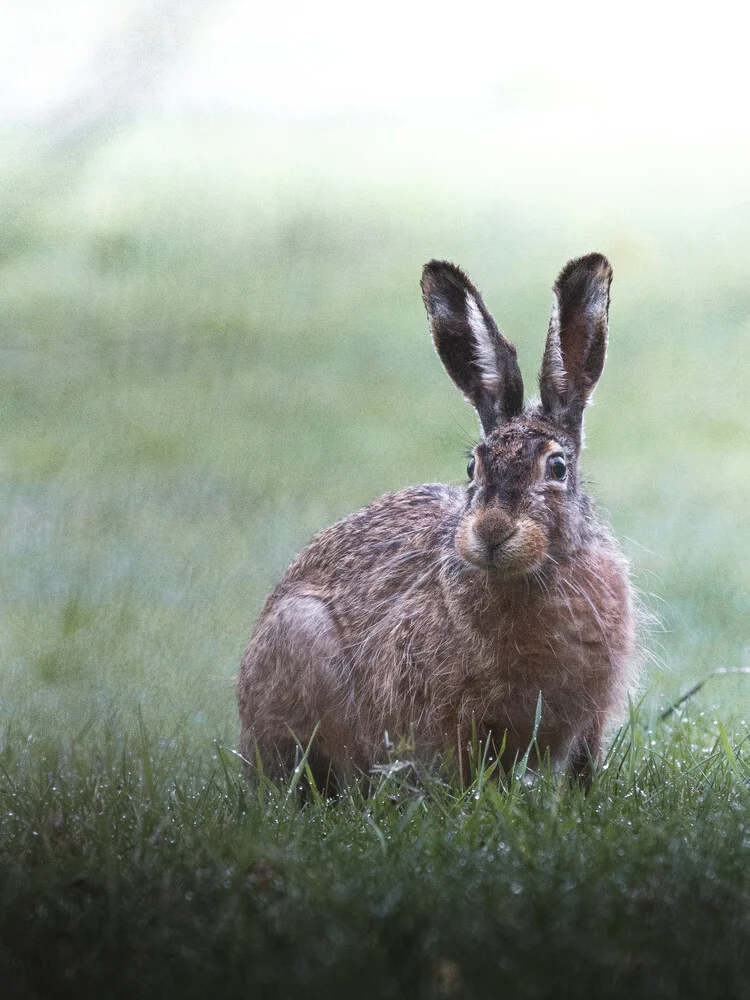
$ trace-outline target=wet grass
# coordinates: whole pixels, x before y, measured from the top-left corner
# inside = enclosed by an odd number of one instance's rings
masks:
[[[218,988],[224,995],[434,997],[591,995],[661,997],[742,996],[745,990],[749,900],[746,745],[732,742],[719,722],[679,715],[646,731],[636,721],[623,732],[588,797],[563,778],[543,776],[530,786],[521,772],[503,778],[479,766],[473,785],[465,790],[405,767],[381,775],[370,798],[355,788],[334,803],[314,796],[303,808],[293,788],[251,787],[230,751],[217,745],[202,754],[172,739],[156,739],[144,730],[127,742],[114,730],[97,749],[68,748],[15,734],[3,753],[2,882],[0,969],[11,996],[72,996],[93,990],[104,996],[203,996]]]

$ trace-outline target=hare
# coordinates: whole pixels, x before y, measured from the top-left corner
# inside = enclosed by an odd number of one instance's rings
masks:
[[[468,464],[466,488],[432,483],[389,493],[322,532],[297,556],[266,601],[242,660],[237,687],[241,720],[241,754],[276,779],[292,771],[299,748],[310,744],[309,762],[317,782],[343,781],[384,761],[394,741],[408,740],[416,760],[433,761],[452,751],[463,778],[468,776],[467,744],[476,736],[507,770],[532,742],[554,765],[590,781],[590,766],[599,762],[607,723],[623,710],[634,677],[635,617],[627,563],[609,529],[600,522],[581,484],[582,417],[605,363],[611,268],[605,256],[594,253],[568,262],[555,282],[553,307],[539,378],[540,400],[524,404],[522,379],[514,346],[503,338],[473,283],[455,264],[434,260],[425,265],[421,285],[434,346],[449,375],[478,414],[482,433]]]

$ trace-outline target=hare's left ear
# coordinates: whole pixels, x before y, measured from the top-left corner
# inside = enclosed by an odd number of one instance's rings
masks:
[[[553,288],[555,297],[539,380],[543,412],[569,432],[574,439],[580,442],[582,434],[583,411],[590,399],[604,367],[608,329],[609,290],[613,271],[606,257],[596,252],[569,262],[560,273]]]

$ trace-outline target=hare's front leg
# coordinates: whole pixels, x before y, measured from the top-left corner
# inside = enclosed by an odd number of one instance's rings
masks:
[[[597,719],[585,734],[574,743],[568,763],[568,772],[588,790],[591,785],[594,775],[601,765],[604,721],[603,719]]]

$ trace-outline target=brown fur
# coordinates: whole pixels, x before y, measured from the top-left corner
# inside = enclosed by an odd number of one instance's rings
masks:
[[[519,376],[514,350],[488,321],[486,328],[499,356],[491,395],[476,365],[477,346],[458,291],[477,298],[482,317],[489,317],[476,289],[457,268],[435,261],[426,267],[423,288],[436,346],[449,372],[481,413],[485,437],[475,450],[475,476],[467,489],[431,484],[388,494],[319,534],[295,560],[266,602],[242,661],[237,688],[242,726],[241,753],[252,762],[257,750],[266,773],[282,777],[293,765],[297,746],[314,738],[316,778],[324,781],[329,766],[340,781],[387,758],[389,741],[409,740],[418,759],[428,762],[456,747],[461,761],[474,731],[497,750],[505,739],[504,766],[525,752],[531,740],[540,691],[543,709],[536,741],[554,763],[582,774],[599,757],[606,724],[623,709],[632,680],[635,633],[627,566],[611,533],[597,519],[580,485],[579,464],[582,413],[603,365],[610,270],[604,257],[593,255],[567,264],[555,287],[557,299],[540,378],[544,404],[532,403],[514,416]],[[566,463],[565,481],[557,481],[549,464],[558,456]]]

